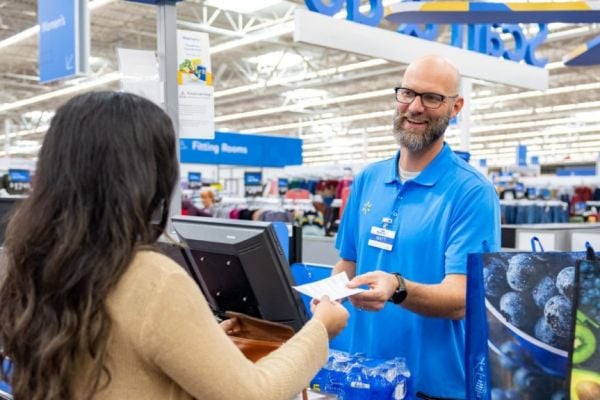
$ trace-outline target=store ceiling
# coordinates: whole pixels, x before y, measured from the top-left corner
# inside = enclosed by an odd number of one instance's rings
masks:
[[[293,32],[289,29],[275,37],[212,53],[215,94],[216,129],[230,131],[288,135],[304,139],[304,158],[306,164],[334,164],[369,161],[389,156],[397,148],[390,131],[394,101],[392,88],[400,82],[405,65],[293,42]],[[474,159],[486,158],[491,166],[513,164],[515,157],[515,146],[520,143],[528,145],[529,155],[538,155],[543,164],[594,163],[600,150],[600,67],[565,67],[560,60],[570,51],[600,34],[600,24],[551,24],[549,37],[536,53],[537,57],[549,57],[550,91],[542,93],[474,80],[471,119],[471,152]],[[155,7],[118,0],[96,0],[91,3],[91,73],[89,77],[42,85],[37,82],[37,32],[9,46],[3,40],[37,25],[37,0],[6,1],[0,0],[0,124],[0,156],[35,158],[52,111],[73,93],[16,107],[14,103],[59,90],[73,92],[83,83],[105,78],[118,69],[116,48],[127,48],[154,50],[156,46]],[[177,5],[179,28],[204,31],[210,34],[211,48],[260,34],[271,27],[292,21],[295,7],[305,8],[303,0],[283,1],[251,14],[244,14],[218,9],[201,0],[185,0]],[[455,149],[460,149],[458,128],[448,131],[447,139]],[[94,89],[118,89],[118,81],[113,80]],[[394,29],[384,22],[380,28]]]

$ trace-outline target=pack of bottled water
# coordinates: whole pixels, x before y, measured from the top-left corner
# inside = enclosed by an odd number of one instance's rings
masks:
[[[338,399],[345,400],[401,400],[405,399],[410,372],[404,359],[399,357],[389,360],[383,360],[371,358],[359,353],[352,354],[331,349],[328,361],[311,382],[310,386],[313,391],[335,395]]]

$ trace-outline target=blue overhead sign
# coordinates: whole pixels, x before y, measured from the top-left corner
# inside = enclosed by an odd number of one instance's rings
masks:
[[[12,182],[17,182],[26,183],[31,182],[31,174],[29,170],[11,169],[9,169],[8,172],[9,180]]]
[[[87,12],[87,0],[45,0],[38,2],[39,44],[39,59],[40,83],[44,83],[74,76],[84,72],[87,68],[87,59],[89,48],[89,32]]]
[[[570,1],[556,2],[552,1],[536,2],[528,2],[518,1],[512,2],[454,1],[450,2],[446,1],[405,2],[392,5],[386,9],[386,18],[394,23],[410,23],[414,24],[431,23],[437,24],[460,23],[474,24],[501,23],[550,23],[554,22],[573,23],[589,23],[598,22],[600,15],[600,3],[596,0],[590,1]]]
[[[188,182],[193,183],[201,183],[201,175],[203,175],[199,172],[188,172]]]
[[[600,36],[598,36],[581,45],[563,57],[563,63],[568,66],[587,66],[600,64]]]
[[[237,165],[267,167],[282,167],[290,165],[302,165],[302,139],[275,136],[255,135],[232,133],[215,132],[215,139],[180,139],[180,158],[182,163],[194,163],[228,165]]]
[[[261,186],[262,184],[262,173],[260,172],[245,172],[244,175],[244,182],[245,186]]]

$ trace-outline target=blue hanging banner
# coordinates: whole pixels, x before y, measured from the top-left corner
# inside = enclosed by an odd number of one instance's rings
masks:
[[[46,0],[38,2],[38,22],[40,27],[39,36],[39,58],[40,84],[61,79],[69,78],[84,73],[87,69],[89,50],[89,22],[87,4],[87,0]]]
[[[215,139],[180,139],[180,151],[181,163],[232,165],[238,165],[264,167],[282,167],[290,165],[302,165],[302,139],[276,136],[255,135],[231,133],[215,132]]]

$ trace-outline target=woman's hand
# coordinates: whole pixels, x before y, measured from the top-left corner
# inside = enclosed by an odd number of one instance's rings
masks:
[[[221,328],[223,329],[225,333],[229,335],[233,335],[239,333],[240,331],[240,327],[239,320],[235,317],[229,319],[221,321],[220,324]]]

